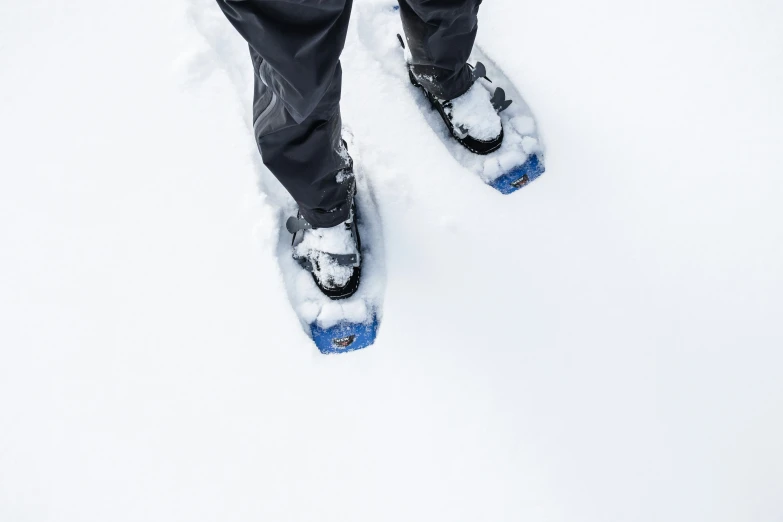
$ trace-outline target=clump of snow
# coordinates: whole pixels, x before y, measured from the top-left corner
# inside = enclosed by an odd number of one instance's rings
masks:
[[[364,322],[368,314],[366,301],[358,299],[360,300],[347,300],[342,303],[343,316],[345,320],[352,322]]]
[[[312,252],[311,256],[313,260],[313,274],[324,284],[337,287],[345,286],[349,281],[353,271],[352,267],[338,264],[334,259],[326,253],[320,252]]]
[[[496,159],[500,166],[503,172],[507,172],[520,165],[524,162],[528,155],[526,151],[516,148],[512,148],[502,151],[496,155]],[[524,138],[523,140],[523,148],[524,146]]]
[[[325,252],[333,254],[348,254],[355,253],[355,243],[350,229],[344,222],[333,227],[304,230],[302,242],[295,247],[298,254],[305,255],[310,251],[314,251]]]
[[[354,323],[366,322],[369,314],[366,302],[362,299],[347,299],[349,300],[332,301],[326,302],[321,308],[317,318],[318,325],[323,328],[329,328],[341,322],[346,321]]]
[[[539,141],[535,138],[530,136],[526,136],[522,138],[522,142],[521,144],[522,148],[527,154],[531,154],[539,150],[540,150],[540,146]]]
[[[318,324],[323,328],[328,328],[340,322],[344,317],[341,303],[338,301],[328,301],[321,308],[321,310],[318,316]]]
[[[494,159],[488,159],[484,162],[483,167],[482,174],[485,179],[495,179],[503,173],[501,165],[498,160],[493,158]]]
[[[510,122],[514,129],[518,134],[525,135],[529,135],[535,132],[535,122],[532,116],[519,116],[510,119]]]
[[[493,140],[500,134],[502,129],[500,117],[492,105],[490,92],[479,82],[475,82],[468,91],[450,102],[451,107],[446,109],[455,127],[464,129],[474,138],[485,141]]]
[[[340,255],[357,253],[355,241],[348,224],[342,223],[334,227],[305,230],[303,234],[303,239],[294,249],[297,256],[309,258],[312,263],[314,275],[324,284],[336,286],[343,286],[347,284],[353,272],[353,267],[340,265],[330,254]]]
[[[314,301],[305,301],[298,306],[297,311],[299,315],[305,322],[310,323],[316,320],[320,311],[320,307],[318,303]]]

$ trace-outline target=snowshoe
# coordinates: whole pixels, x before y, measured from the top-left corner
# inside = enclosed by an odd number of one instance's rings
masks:
[[[411,70],[412,57],[403,38],[398,5],[374,2],[357,6],[359,21],[357,25],[366,29],[359,32],[359,38],[365,49],[376,61],[379,67],[396,80],[407,80],[424,91],[425,97],[420,96],[419,88],[403,89],[414,95],[416,104],[422,111],[422,116],[457,162],[466,170],[473,173],[486,183],[503,194],[514,193],[545,173],[545,151],[533,112],[521,94],[499,66],[482,49],[479,43],[475,43],[468,62],[474,64],[472,88],[484,88],[487,94],[477,91],[483,98],[483,107],[492,106],[494,110],[464,111],[483,124],[491,123],[494,118],[500,118],[500,130],[495,125],[496,134],[488,133],[483,137],[464,116],[462,110],[471,105],[467,103],[457,111],[458,106],[477,93],[466,92],[464,99],[440,100],[425,91],[424,86],[430,86],[431,78],[423,74],[418,80]],[[426,110],[429,105],[438,110]]]
[[[292,211],[286,225],[293,238],[280,233],[278,253],[290,301],[303,327],[321,353],[326,354],[344,353],[368,347],[374,343],[382,320],[382,307],[385,288],[385,273],[382,234],[379,216],[360,156],[361,150],[348,129],[343,128],[343,152],[348,166],[336,174],[341,183],[349,184],[349,211],[344,222],[334,227],[314,228],[300,212]]]

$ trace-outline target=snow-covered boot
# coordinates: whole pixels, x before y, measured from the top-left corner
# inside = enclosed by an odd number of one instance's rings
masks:
[[[419,82],[410,65],[408,67],[410,81],[415,86],[421,88],[427,98],[440,115],[453,137],[461,144],[473,153],[484,155],[496,151],[503,143],[503,130],[499,113],[506,109],[512,102],[505,99],[505,91],[498,87],[491,92],[487,84],[493,83],[486,75],[486,68],[480,61],[474,66],[470,65],[473,82],[469,89],[461,95],[449,100],[442,99],[429,91]],[[405,48],[403,38],[398,34],[399,43]]]
[[[492,94],[485,85],[477,80],[481,78],[491,82],[486,76],[485,66],[480,61],[472,69],[474,81],[470,88],[461,96],[448,100],[443,100],[426,90],[417,80],[413,72],[409,69],[409,74],[412,84],[422,89],[431,104],[438,112],[454,138],[473,153],[484,155],[495,151],[502,145],[503,137],[503,130],[499,113],[510,105],[511,101],[505,99],[505,93],[502,88],[496,88]]]
[[[355,188],[349,192],[351,200],[351,209],[348,219],[334,227],[324,228],[314,228],[300,214],[287,220],[286,228],[293,235],[292,242],[293,258],[305,269],[311,272],[316,285],[324,294],[332,299],[342,299],[350,297],[358,290],[361,274],[361,244],[356,219]]]

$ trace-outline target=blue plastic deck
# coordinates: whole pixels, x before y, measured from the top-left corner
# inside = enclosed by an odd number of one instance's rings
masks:
[[[525,162],[520,166],[514,168],[488,184],[504,194],[509,194],[518,190],[531,182],[544,173],[545,168],[543,163],[537,154],[531,154]]]
[[[320,327],[315,323],[311,324],[311,334],[314,342],[320,351],[325,354],[350,352],[361,349],[369,346],[373,344],[375,340],[379,324],[377,316],[373,315],[372,321],[368,323],[357,323],[341,322],[334,326],[325,329]]]

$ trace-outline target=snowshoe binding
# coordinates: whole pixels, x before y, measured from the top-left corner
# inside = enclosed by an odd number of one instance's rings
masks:
[[[492,94],[479,79],[483,79],[490,84],[491,80],[486,75],[486,68],[480,61],[474,66],[468,65],[471,69],[473,82],[469,89],[461,95],[450,100],[442,99],[427,90],[418,80],[409,63],[408,68],[409,77],[412,84],[422,90],[432,106],[440,115],[452,136],[462,145],[475,154],[486,155],[498,150],[502,145],[504,133],[499,113],[511,106],[512,100],[506,100],[504,90],[498,86]],[[403,48],[405,47],[402,37],[398,34],[398,39]]]

